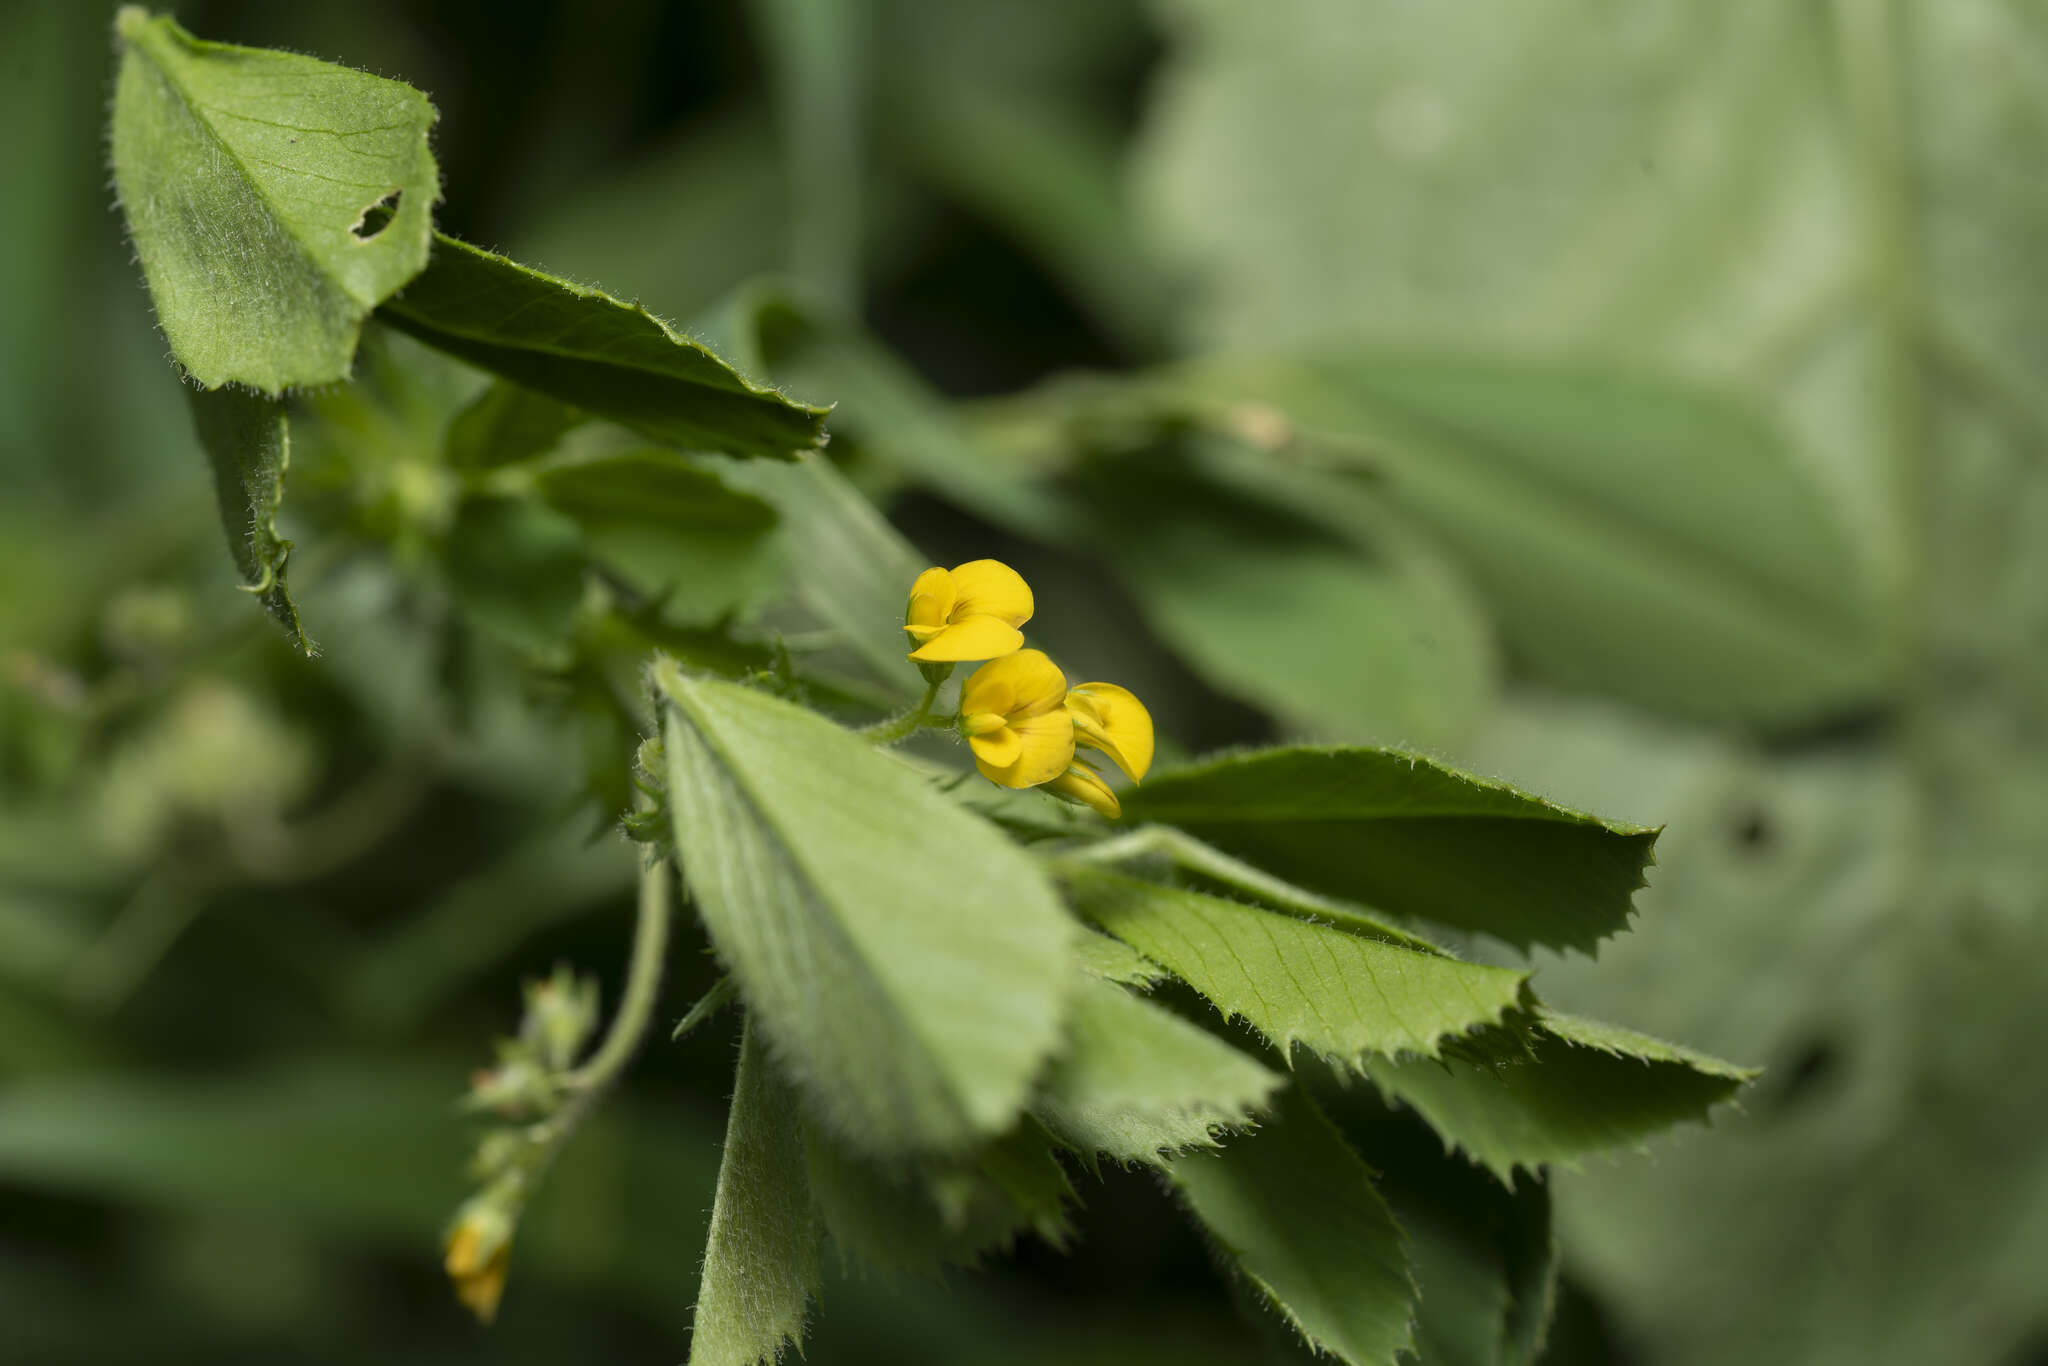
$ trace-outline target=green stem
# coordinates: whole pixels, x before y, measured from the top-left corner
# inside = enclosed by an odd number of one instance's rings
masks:
[[[859,732],[877,745],[893,744],[909,736],[926,724],[944,679],[929,682],[922,698],[914,708],[896,717],[884,720]]]
[[[643,861],[635,936],[626,988],[605,1039],[589,1060],[563,1078],[564,1088],[589,1094],[600,1090],[612,1080],[639,1047],[651,1019],[664,966],[671,915],[671,873],[664,858],[652,854]]]

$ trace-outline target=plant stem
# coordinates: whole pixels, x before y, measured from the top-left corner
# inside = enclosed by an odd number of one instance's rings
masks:
[[[651,854],[643,860],[634,943],[626,988],[605,1039],[589,1060],[562,1079],[565,1089],[593,1093],[609,1083],[631,1057],[643,1039],[653,1011],[664,966],[671,913],[671,872],[664,858]]]
[[[907,737],[922,727],[928,719],[943,680],[929,682],[922,698],[914,708],[896,717],[887,719],[865,729],[861,733],[864,737],[879,745],[893,744]]]

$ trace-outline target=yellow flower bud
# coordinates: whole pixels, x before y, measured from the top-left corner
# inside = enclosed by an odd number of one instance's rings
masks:
[[[1031,618],[1035,606],[1031,590],[1015,570],[993,559],[967,562],[950,570],[936,567],[925,570],[914,582],[906,609],[904,629],[917,644],[908,658],[925,663],[998,659],[1020,649],[1024,641],[1019,627]]]
[[[446,1238],[444,1267],[453,1282],[458,1299],[482,1322],[489,1323],[495,1316],[505,1284],[515,1221],[490,1190],[464,1205]]]
[[[1089,806],[1111,820],[1120,818],[1121,808],[1115,793],[1106,785],[1090,764],[1077,758],[1065,771],[1045,784],[1046,790],[1064,799]]]

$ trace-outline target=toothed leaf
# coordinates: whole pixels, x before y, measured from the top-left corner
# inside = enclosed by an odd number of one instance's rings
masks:
[[[1731,1097],[1755,1072],[1620,1028],[1543,1010],[1524,1050],[1497,1049],[1490,1066],[1466,1061],[1375,1061],[1368,1070],[1384,1092],[1416,1109],[1447,1140],[1508,1182],[1517,1166],[1533,1169],[1550,1162],[1572,1165],[1583,1155],[1635,1145],[1681,1121],[1705,1119],[1711,1107]]]
[[[1533,944],[1586,949],[1626,926],[1634,892],[1643,885],[1657,830],[1605,821],[1399,750],[1357,747],[1298,747],[1230,755],[1156,774],[1123,798],[1127,817],[1176,825],[1280,877],[1376,908],[1486,933],[1523,949]]]
[[[824,409],[809,407],[749,382],[705,346],[679,335],[646,310],[437,233],[426,270],[380,315],[420,340],[531,390],[627,427],[664,444],[736,455],[786,458],[821,445]]]
[[[1035,1112],[1051,1131],[1083,1152],[1103,1154],[1119,1162],[1159,1162],[1161,1155],[1214,1146],[1216,1128],[1242,1126],[1282,1082],[1277,1074],[1217,1037],[1112,983],[1090,979],[1073,1001],[1066,1047],[1046,1075]]]
[[[1080,866],[1064,872],[1071,901],[1082,914],[1192,986],[1227,1016],[1246,1019],[1285,1055],[1298,1043],[1337,1063],[1358,1066],[1367,1055],[1436,1054],[1445,1039],[1497,1021],[1521,1002],[1528,974],[1432,954],[1205,894]]]
[[[1354,1366],[1390,1366],[1412,1343],[1411,1322],[1416,1295],[1401,1231],[1374,1185],[1373,1174],[1304,1093],[1290,1087],[1257,1132],[1234,1138],[1218,1151],[1187,1156],[1171,1164],[1172,1180],[1226,1257],[1310,1345]]]

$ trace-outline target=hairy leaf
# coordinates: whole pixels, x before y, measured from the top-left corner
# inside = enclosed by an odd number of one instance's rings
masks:
[[[1236,902],[1085,867],[1070,867],[1062,873],[1076,909],[1201,992],[1227,1016],[1247,1019],[1285,1055],[1298,1043],[1336,1062],[1359,1067],[1366,1055],[1412,1053],[1435,1057],[1445,1039],[1497,1021],[1521,1003],[1528,974],[1435,955]]]
[[[806,1129],[809,1179],[825,1223],[838,1247],[866,1263],[894,1272],[931,1276],[948,1264],[974,1265],[989,1251],[1008,1247],[1027,1230],[1057,1244],[1066,1237],[1068,1205],[1074,1195],[1050,1134],[1028,1119],[976,1152],[949,1159],[878,1160],[865,1156],[814,1124]]]
[[[690,1366],[745,1366],[778,1360],[786,1346],[800,1345],[808,1301],[819,1287],[821,1230],[807,1180],[803,1133],[795,1097],[778,1074],[751,1019],[744,1027],[724,1150],[710,1222],[689,1357]]]
[[[1462,1061],[1375,1061],[1368,1069],[1383,1091],[1413,1107],[1449,1142],[1510,1183],[1517,1165],[1533,1170],[1548,1162],[1571,1164],[1585,1154],[1636,1144],[1681,1121],[1704,1119],[1711,1107],[1730,1097],[1756,1073],[1627,1030],[1545,1010],[1522,1055],[1505,1050],[1488,1066]]]
[[[1148,960],[1122,941],[1098,933],[1086,933],[1076,936],[1077,960],[1085,971],[1105,981],[1122,985],[1145,987],[1169,975],[1166,970]]]
[[[1043,1079],[1034,1112],[1056,1135],[1086,1153],[1100,1153],[1120,1162],[1159,1162],[1161,1155],[1214,1146],[1216,1129],[1243,1126],[1282,1080],[1277,1074],[1215,1036],[1109,982],[1089,979],[1074,1000],[1065,1048]]]
[[[348,378],[362,319],[426,265],[439,175],[427,141],[436,114],[426,97],[409,86],[303,56],[202,42],[166,18],[130,5],[114,21],[122,49],[110,138],[115,183],[165,336],[178,363],[206,389],[236,382],[269,393]],[[365,215],[395,199],[388,220],[372,228]]]
[[[1228,756],[1157,774],[1125,796],[1125,811],[1131,818],[1171,823],[1282,877],[1325,893],[1483,933],[1523,948],[1535,943],[1586,949],[1625,926],[1651,856],[1657,830],[1607,822],[1401,751],[1364,748],[1284,748]]]
[[[1356,1366],[1394,1366],[1396,1355],[1411,1348],[1411,1317],[1416,1294],[1400,1229],[1374,1186],[1371,1172],[1299,1087],[1283,1091],[1274,1110],[1255,1133],[1234,1138],[1218,1152],[1189,1155],[1172,1163],[1171,1178],[1226,1257],[1311,1346]]]
[[[290,461],[290,420],[283,402],[235,389],[187,391],[195,428],[210,463],[224,531],[245,589],[253,594],[286,631],[298,649],[309,656],[317,652],[303,629],[284,579],[292,543],[279,535],[274,521],[283,499],[285,477]]]
[[[602,293],[537,271],[444,235],[436,235],[428,268],[385,308],[383,317],[422,341],[539,393],[613,421],[664,444],[736,455],[786,458],[821,444],[824,409],[804,406],[746,380],[703,345],[680,336],[645,310]]]
[[[850,1142],[879,1154],[963,1148],[1009,1128],[1024,1104],[1030,1080],[1057,1043],[1065,999],[1073,989],[1072,926],[1036,864],[995,830],[934,791],[915,770],[811,712],[737,685],[686,677],[665,660],[654,670],[658,694],[667,702],[666,752],[677,849],[699,910],[766,1037],[817,1111]]]

